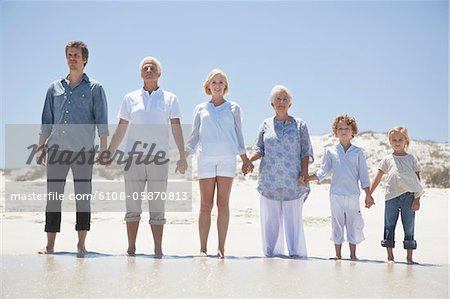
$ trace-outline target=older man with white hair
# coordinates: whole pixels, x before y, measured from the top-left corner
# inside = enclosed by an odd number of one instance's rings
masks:
[[[168,156],[169,124],[179,152],[179,157],[176,170],[183,174],[187,168],[182,131],[180,120],[181,116],[180,109],[177,98],[174,94],[160,88],[157,82],[161,75],[161,64],[155,57],[145,57],[140,64],[140,71],[143,82],[143,87],[125,95],[118,115],[119,123],[110,143],[109,152],[113,157],[128,128],[126,151],[132,162],[126,164],[124,176],[125,176],[126,211],[125,220],[127,224],[128,244],[127,255],[135,255],[136,249],[136,240],[140,218],[142,201],[147,200],[149,204],[150,219],[149,221],[153,235],[155,257],[162,257],[162,243],[163,227],[166,222],[163,198],[151,198],[142,194],[156,194],[165,193],[167,188],[168,174]],[[147,192],[144,191],[147,183]]]

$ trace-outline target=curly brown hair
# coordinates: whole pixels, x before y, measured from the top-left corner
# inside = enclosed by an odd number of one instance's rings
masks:
[[[343,121],[352,128],[352,138],[356,136],[358,133],[358,129],[357,124],[355,118],[349,115],[345,114],[344,115],[340,115],[336,117],[333,123],[332,128],[333,132],[335,137],[337,137],[337,127],[339,122],[342,121]]]

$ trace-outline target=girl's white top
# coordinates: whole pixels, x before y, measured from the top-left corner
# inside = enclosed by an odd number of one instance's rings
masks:
[[[387,175],[387,179],[385,199],[387,201],[407,192],[412,192],[415,194],[415,198],[422,196],[424,192],[422,184],[418,178],[416,172],[420,172],[421,168],[416,158],[410,154],[403,156],[401,156],[390,154],[383,158],[379,165],[379,169]]]

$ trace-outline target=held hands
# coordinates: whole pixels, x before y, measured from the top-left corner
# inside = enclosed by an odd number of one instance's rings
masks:
[[[177,161],[176,165],[175,173],[180,172],[180,174],[184,174],[188,167],[188,165],[186,159],[187,158],[179,158],[181,159]]]
[[[113,160],[112,159],[112,153],[108,150],[110,149],[103,149],[105,150],[100,150],[100,151],[95,162],[100,165],[105,166],[110,166]]]
[[[375,205],[374,198],[369,194],[367,194],[365,200],[365,206],[366,208],[370,208],[373,205]]]
[[[309,181],[309,177],[307,172],[306,171],[304,172],[302,171],[300,175],[297,179],[298,183],[303,185],[306,186],[308,185]]]
[[[243,174],[244,174],[244,177],[247,173],[252,172],[253,172],[254,168],[254,166],[252,162],[248,159],[247,159],[243,161],[243,164],[241,169]]]
[[[420,208],[420,197],[416,198],[413,201],[411,208],[412,211],[418,211]]]

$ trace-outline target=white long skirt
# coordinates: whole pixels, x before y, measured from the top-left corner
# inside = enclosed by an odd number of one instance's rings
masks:
[[[261,195],[260,196],[260,213],[262,233],[263,251],[265,255],[269,257],[283,255],[284,253],[284,241],[283,234],[285,237],[289,256],[294,257],[307,257],[307,253],[306,244],[303,226],[302,212],[303,206],[303,200],[299,199],[288,201],[271,200]]]

